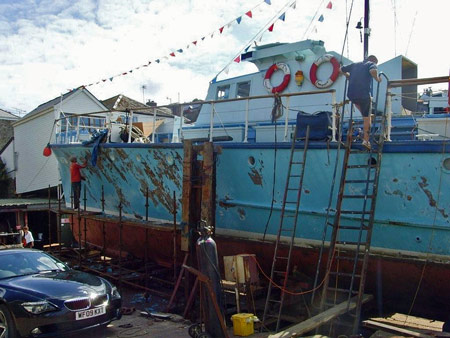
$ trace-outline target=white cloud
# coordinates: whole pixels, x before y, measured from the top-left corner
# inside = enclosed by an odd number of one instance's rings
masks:
[[[88,0],[72,1],[64,0],[19,0],[0,4],[0,107],[7,109],[13,107],[28,111],[72,88],[100,81],[97,85],[87,87],[99,100],[121,93],[138,100],[142,100],[142,85],[146,86],[144,99],[152,99],[161,104],[169,103],[167,96],[176,102],[179,93],[181,101],[188,101],[194,98],[204,98],[209,81],[236,56],[245,45],[272,17],[277,18],[282,12],[278,12],[287,2],[283,0],[272,0],[271,7],[259,0],[240,1],[180,0],[173,1],[159,0]],[[413,61],[419,64],[419,77],[448,75],[449,66],[446,18],[450,5],[448,0],[410,1],[372,0],[370,52],[376,54],[381,62],[404,53]],[[287,8],[285,22],[278,20],[272,33],[265,31],[261,43],[300,41],[303,37],[323,40],[327,49],[341,53],[345,31],[346,7],[351,1],[332,0],[333,10],[324,9],[329,0],[298,0],[296,9]],[[362,59],[362,45],[359,40],[359,31],[355,29],[356,23],[363,15],[362,1],[355,1],[349,26],[348,47],[344,48],[344,55],[356,60]],[[253,68],[242,62],[238,64],[231,62],[230,76]],[[181,48],[183,52],[158,64],[153,61]],[[324,22],[310,21],[317,9],[324,17]],[[259,4],[251,20],[244,13]],[[234,23],[220,34],[218,29],[230,21]],[[108,78],[132,70],[131,74],[116,77],[112,82]],[[238,26],[233,20],[242,15],[242,23]],[[149,61],[153,62],[150,66],[135,70]],[[198,39],[197,47],[190,43]],[[310,28],[305,36],[305,30],[311,22]],[[394,26],[394,12],[398,23]],[[214,31],[214,39],[209,37]]]

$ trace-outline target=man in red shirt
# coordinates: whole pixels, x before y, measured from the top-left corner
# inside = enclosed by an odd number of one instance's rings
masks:
[[[74,209],[78,209],[79,207],[79,203],[81,191],[81,184],[82,176],[80,170],[81,169],[87,167],[87,162],[85,158],[82,165],[81,163],[81,165],[77,163],[77,158],[75,157],[71,157],[70,159],[71,163],[70,168],[71,181],[72,191],[73,195]]]

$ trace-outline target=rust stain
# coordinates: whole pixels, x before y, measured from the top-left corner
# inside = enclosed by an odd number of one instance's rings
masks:
[[[444,218],[448,218],[448,214],[445,213],[445,209],[441,208],[443,209],[437,207],[437,203],[429,189],[425,189],[428,185],[427,180],[425,177],[421,176],[422,182],[417,183],[424,192],[428,198],[429,200],[429,205],[436,208],[442,215]]]
[[[128,156],[124,150],[124,149],[117,148],[116,151],[116,152],[118,155],[122,160],[126,160],[128,157]]]
[[[248,174],[251,179],[255,185],[259,185],[262,186],[262,178],[260,172],[258,172],[255,168],[251,168],[251,173],[249,172]]]
[[[244,209],[240,208],[237,209],[237,210],[239,214],[240,219],[243,219],[241,220],[245,219],[246,213]]]
[[[403,197],[403,192],[399,190],[395,190],[391,193],[394,195],[397,195],[401,197]]]
[[[219,201],[219,206],[223,208],[227,209],[231,207],[236,207],[237,205],[233,203],[227,202],[231,200],[232,199],[228,196],[225,196],[224,200]]]
[[[407,200],[410,201],[412,200],[412,196],[408,195],[407,196]]]
[[[393,182],[397,183],[395,182],[398,182],[398,180],[399,179],[395,178],[394,177]]]
[[[310,192],[310,190],[306,189],[303,191],[307,194],[311,193]]]

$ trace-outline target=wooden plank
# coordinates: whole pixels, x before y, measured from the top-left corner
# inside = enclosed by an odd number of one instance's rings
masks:
[[[397,326],[401,327],[417,329],[424,330],[429,330],[438,332],[442,332],[442,329],[445,322],[428,319],[397,313],[395,314],[391,316],[386,318],[380,317],[374,318],[370,318],[370,320]]]
[[[404,334],[408,336],[424,338],[432,338],[433,336],[421,333],[403,328],[401,328],[391,325],[383,323],[376,322],[371,320],[367,320],[362,322],[364,326],[378,329],[378,328],[386,330],[400,333]]]
[[[349,311],[354,309],[356,306],[357,295],[350,300],[350,304],[348,310],[347,309],[348,302],[346,301],[335,306],[305,321],[295,325],[287,329],[276,334],[270,335],[271,338],[290,337],[302,335],[341,315]],[[370,295],[365,294],[362,299],[362,303],[365,303],[374,298]]]
[[[190,213],[190,209],[192,201],[192,167],[194,156],[194,152],[192,146],[192,142],[189,140],[184,140],[184,149],[183,172],[182,201],[182,213],[181,246],[181,250],[186,252],[189,251],[189,225],[191,216]]]
[[[214,171],[214,150],[212,142],[207,142],[203,144],[203,148],[201,153],[203,157],[202,180],[203,181],[202,188],[201,213],[201,219],[206,221],[207,225],[213,228],[215,226],[213,217],[214,205],[213,177]],[[214,229],[213,232],[214,235]]]

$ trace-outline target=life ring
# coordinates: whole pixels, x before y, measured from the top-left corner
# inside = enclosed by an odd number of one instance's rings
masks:
[[[277,93],[281,92],[286,88],[289,83],[291,75],[290,74],[290,70],[288,65],[284,63],[275,63],[268,69],[265,75],[263,84],[266,89],[267,89],[269,93]],[[274,72],[279,69],[284,72],[284,76],[283,80],[281,84],[273,88],[270,82],[270,79]]]
[[[338,77],[340,72],[340,65],[338,61],[335,57],[330,54],[325,54],[317,59],[312,65],[310,69],[310,80],[313,85],[321,89],[330,87],[334,83]],[[325,62],[331,62],[333,67],[333,71],[329,79],[325,81],[319,80],[317,78],[317,71],[320,65]]]

